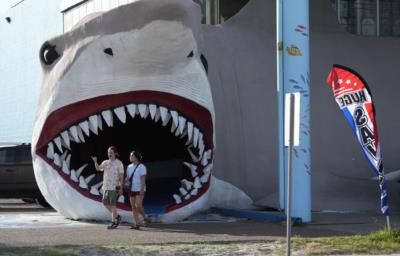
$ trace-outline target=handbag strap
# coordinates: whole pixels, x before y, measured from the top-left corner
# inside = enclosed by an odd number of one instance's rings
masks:
[[[130,178],[130,183],[132,184],[133,177],[135,173],[137,168],[139,167],[140,163],[135,167],[135,168]]]

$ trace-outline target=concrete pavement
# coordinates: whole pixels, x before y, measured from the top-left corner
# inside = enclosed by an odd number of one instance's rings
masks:
[[[117,230],[106,230],[107,223],[79,222],[66,219],[51,210],[45,209],[35,204],[26,204],[17,200],[5,202],[0,199],[0,247],[52,245],[119,244],[123,243],[134,244],[152,244],[212,241],[257,241],[274,240],[285,237],[286,227],[284,223],[276,223],[260,222],[251,220],[222,217],[216,221],[211,218],[195,218],[190,222],[185,222],[173,224],[165,224],[153,223],[141,230],[129,230],[129,224],[122,224]],[[313,237],[320,237],[359,234],[364,234],[385,228],[385,220],[383,216],[377,213],[346,213],[321,212],[313,214],[313,223],[294,226],[292,231],[294,236]],[[392,213],[391,219],[392,227],[400,227],[400,213]]]

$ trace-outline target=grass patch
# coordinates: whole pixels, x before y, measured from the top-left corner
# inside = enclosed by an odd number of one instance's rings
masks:
[[[298,249],[303,248],[306,255],[337,254],[349,253],[376,254],[387,254],[400,252],[400,229],[397,229],[390,232],[386,230],[379,231],[363,236],[358,235],[354,236],[333,237],[325,238],[309,238],[293,237],[293,246]]]
[[[243,256],[252,255],[286,255],[286,248],[285,239],[272,239],[263,241],[230,241],[208,242],[179,243],[134,245],[130,244],[88,245],[79,245],[51,246],[23,248],[0,248],[0,256],[6,255],[9,256],[57,256],[66,255],[70,256],[87,255],[143,255],[147,256],[160,255],[170,256],[181,255],[212,255],[216,256],[223,255]],[[363,236],[344,236],[320,238],[312,238],[292,237],[292,251],[298,255],[319,255],[342,254],[391,254],[400,252],[400,229],[389,232],[385,230],[376,232]]]

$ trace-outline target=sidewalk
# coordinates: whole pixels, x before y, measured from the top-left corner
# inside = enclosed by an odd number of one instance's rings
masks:
[[[153,223],[141,230],[130,230],[128,224],[123,224],[116,230],[106,230],[106,223],[78,222],[66,219],[54,212],[40,208],[26,208],[17,210],[13,208],[8,209],[0,206],[0,247],[31,246],[61,245],[112,244],[154,244],[195,242],[232,241],[255,241],[276,240],[286,237],[286,227],[284,223],[272,223],[241,219],[227,218],[228,221],[212,221],[202,220],[172,224]],[[360,234],[366,234],[384,228],[386,223],[383,215],[364,213],[313,213],[313,223],[294,226],[292,230],[293,236],[312,237],[323,237]],[[391,215],[392,228],[400,226],[400,213]]]

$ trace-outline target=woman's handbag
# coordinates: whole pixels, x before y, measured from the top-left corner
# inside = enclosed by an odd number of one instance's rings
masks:
[[[135,168],[132,174],[129,179],[125,180],[123,186],[123,192],[125,193],[129,193],[131,190],[132,183],[133,177],[136,171],[136,170],[140,164],[138,164]]]

